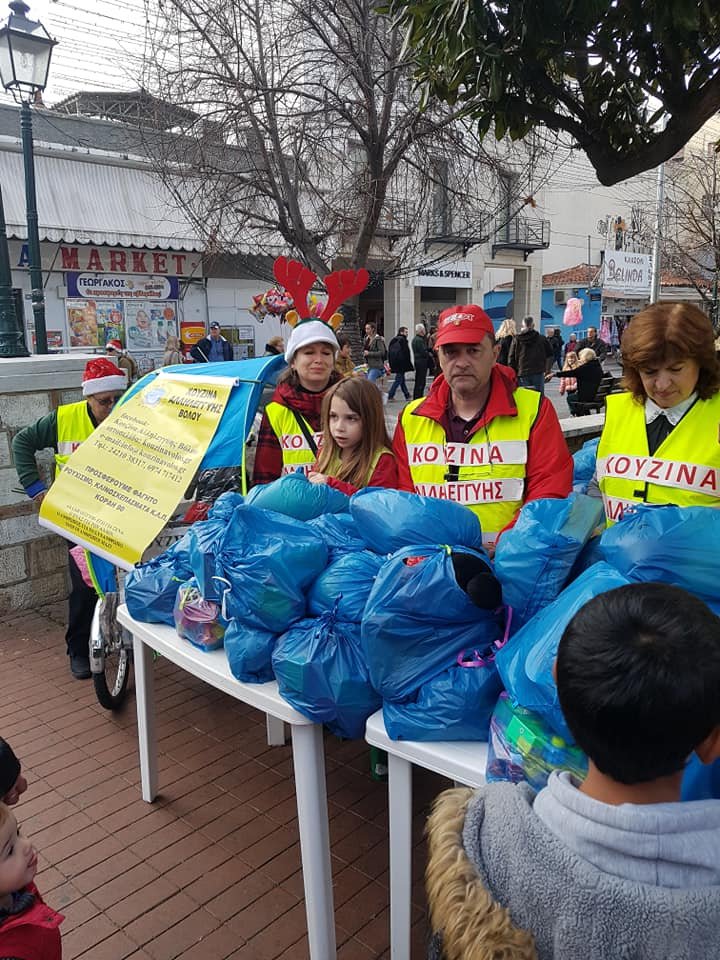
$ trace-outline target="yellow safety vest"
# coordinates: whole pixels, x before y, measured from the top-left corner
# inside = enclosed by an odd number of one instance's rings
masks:
[[[455,501],[469,507],[480,519],[485,544],[494,543],[499,532],[514,519],[524,500],[528,442],[531,430],[538,414],[541,398],[539,392],[518,387],[513,393],[518,415],[496,417],[478,430],[464,443],[455,443],[447,440],[443,426],[424,416],[414,416],[413,411],[424,402],[424,398],[408,403],[401,416],[410,470],[416,494]]]
[[[283,464],[281,475],[295,472],[298,467],[302,466],[304,474],[308,473],[316,460],[316,454],[311,448],[299,425],[296,417],[292,410],[281,404],[271,401],[265,409],[270,425],[280,444]],[[318,447],[323,433],[314,431],[311,425],[305,419],[301,417],[316,445]]]
[[[58,440],[57,445],[58,451],[55,456],[55,462],[58,470],[62,468],[74,451],[94,432],[95,428],[89,414],[86,399],[75,403],[63,405],[57,408],[57,424]]]
[[[720,392],[708,400],[698,400],[666,438],[651,457],[649,453],[644,407],[628,393],[606,397],[606,419],[597,454],[597,478],[604,502],[608,526],[621,518],[625,509],[639,503],[675,504],[682,506],[720,507]]]

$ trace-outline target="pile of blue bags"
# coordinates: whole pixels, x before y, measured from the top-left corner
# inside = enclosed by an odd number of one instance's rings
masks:
[[[126,580],[126,601],[135,619],[171,624],[178,587],[192,578],[204,600],[217,602],[225,625],[224,648],[232,674],[243,682],[277,681],[281,695],[299,711],[343,737],[363,737],[366,718],[382,705],[386,727],[391,738],[422,740],[487,740],[490,717],[504,688],[515,703],[535,713],[552,733],[572,742],[559,705],[551,671],[561,635],[573,615],[593,596],[634,581],[661,581],[685,587],[720,613],[720,512],[698,507],[642,506],[605,530],[601,499],[585,495],[594,474],[597,441],[592,441],[575,455],[574,492],[564,500],[535,500],[524,506],[514,527],[501,536],[493,564],[483,549],[480,523],[472,512],[454,503],[387,489],[364,489],[350,498],[324,485],[312,485],[299,472],[253,490],[246,498],[234,492],[221,496],[208,515],[160,557],[136,568]]]

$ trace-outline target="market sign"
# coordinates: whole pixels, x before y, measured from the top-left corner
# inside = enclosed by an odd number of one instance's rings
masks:
[[[41,266],[44,271],[63,271],[123,274],[145,274],[187,277],[202,277],[202,254],[197,252],[181,252],[135,248],[117,248],[79,244],[72,245],[43,242],[41,246]],[[27,269],[29,265],[29,251],[27,242],[10,241],[9,248],[13,269]]]
[[[602,286],[604,295],[634,299],[648,299],[651,289],[651,256],[647,254],[613,250],[607,249],[604,254]]]
[[[472,261],[444,261],[419,268],[414,278],[414,286],[441,287],[445,288],[472,287]]]
[[[68,298],[113,299],[176,300],[179,296],[179,283],[177,277],[98,274],[94,273],[68,273],[66,277]]]

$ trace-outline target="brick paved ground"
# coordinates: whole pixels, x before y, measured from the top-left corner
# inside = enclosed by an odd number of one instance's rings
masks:
[[[123,712],[111,715],[97,704],[91,683],[72,679],[64,652],[62,607],[51,607],[4,623],[0,649],[0,734],[8,739],[22,761],[30,786],[15,811],[24,830],[40,851],[39,887],[50,904],[67,916],[62,928],[65,960],[231,960],[303,960],[308,956],[290,747],[267,747],[263,716],[162,661],[156,665],[159,757],[161,797],[151,806],[140,799],[134,698],[131,694]],[[326,758],[339,960],[366,960],[388,956],[387,786],[369,778],[369,748],[362,742],[342,742],[326,737]],[[424,865],[422,830],[428,803],[448,782],[421,771],[415,775],[413,958],[423,958],[426,928],[421,878]]]

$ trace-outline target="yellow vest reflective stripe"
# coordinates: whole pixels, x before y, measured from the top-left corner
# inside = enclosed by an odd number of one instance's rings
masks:
[[[57,410],[58,451],[55,456],[56,465],[60,470],[70,456],[95,429],[89,415],[86,401],[83,400],[72,404],[61,405]]]
[[[269,402],[265,408],[269,423],[279,442],[283,460],[282,475],[294,472],[301,465],[306,475],[316,460],[316,455],[312,450],[298,423],[296,416],[290,409],[276,402]],[[310,435],[319,447],[322,434],[314,432],[312,426],[302,417]]]
[[[607,397],[606,419],[597,454],[597,478],[603,497],[608,525],[621,518],[625,509],[637,503],[652,503],[720,507],[720,393],[706,401],[698,400],[653,454],[649,454],[644,406],[635,402],[630,393]]]
[[[401,421],[405,436],[411,475],[417,494],[451,500],[467,506],[480,518],[484,543],[493,543],[499,533],[515,516],[522,505],[525,489],[528,439],[538,413],[541,397],[537,391],[519,388],[513,393],[518,415],[496,417],[473,434],[466,443],[455,443],[447,440],[443,428],[433,420],[412,413],[424,402],[424,398],[409,403],[402,412]]]

